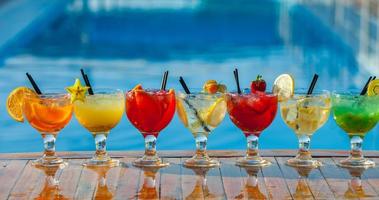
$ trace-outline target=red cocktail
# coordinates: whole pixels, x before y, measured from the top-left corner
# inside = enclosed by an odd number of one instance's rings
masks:
[[[242,130],[245,135],[247,139],[247,147],[248,145],[247,153],[245,157],[237,161],[237,165],[244,166],[262,166],[269,165],[270,162],[262,159],[258,153],[258,138],[263,130],[269,126],[272,122],[275,117],[277,110],[277,104],[278,100],[276,95],[264,93],[265,92],[259,92],[255,93],[248,94],[228,93],[227,96],[227,107],[229,115],[231,120],[236,126]]]
[[[169,163],[163,163],[156,153],[155,144],[156,146],[156,139],[160,131],[166,127],[172,119],[175,112],[175,93],[172,89],[168,91],[160,90],[144,90],[140,84],[126,94],[126,113],[129,120],[142,134],[145,139],[145,155],[141,158],[133,162],[134,165],[139,166],[165,166]]]

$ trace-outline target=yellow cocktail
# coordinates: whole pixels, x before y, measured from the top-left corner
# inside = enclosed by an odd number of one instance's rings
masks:
[[[331,103],[330,96],[329,92],[326,91],[318,94],[307,95],[305,94],[300,94],[296,95],[291,98],[280,103],[280,107],[282,118],[287,125],[294,131],[297,136],[299,140],[299,150],[298,155],[294,158],[287,161],[287,164],[291,166],[312,167],[317,167],[322,165],[319,161],[313,159],[309,150],[310,144],[310,138],[314,133],[318,129],[323,126],[328,119],[331,107]]]
[[[74,105],[74,109],[75,115],[80,124],[92,133],[95,139],[96,147],[96,152],[93,158],[86,163],[86,165],[97,165],[116,166],[120,162],[109,157],[106,152],[106,139],[111,129],[117,125],[121,119],[125,109],[124,104],[124,98],[123,94],[121,90],[97,90],[94,95],[87,95],[84,102],[80,101],[75,101]]]

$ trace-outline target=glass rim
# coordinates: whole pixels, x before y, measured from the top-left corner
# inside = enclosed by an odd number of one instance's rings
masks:
[[[94,93],[95,96],[97,93],[104,94],[112,94],[123,93],[123,90],[121,89],[115,88],[117,89],[111,88],[93,88],[92,86],[92,89]],[[93,96],[89,94],[87,90],[86,96],[87,95],[88,96]]]
[[[213,94],[212,94],[202,91],[204,89],[195,88],[191,88],[189,89],[191,93],[189,94],[188,94],[182,89],[183,90],[178,90],[178,96],[181,97],[189,97],[198,98],[208,96],[217,97],[221,97],[227,93],[225,93],[217,92]]]
[[[144,91],[147,93],[151,93],[149,94],[153,93],[155,95],[165,95],[169,94],[169,91],[172,90],[173,90],[175,94],[175,90],[173,89],[169,89],[163,90],[155,88],[143,88],[143,92]],[[132,88],[131,90],[127,90],[126,93],[127,94],[128,94],[134,90]],[[165,91],[165,93],[157,93],[161,91]]]
[[[271,92],[254,93],[243,93],[243,92],[239,94],[237,91],[232,91],[225,93],[228,95],[246,96],[264,96],[273,97],[277,97],[278,95]]]

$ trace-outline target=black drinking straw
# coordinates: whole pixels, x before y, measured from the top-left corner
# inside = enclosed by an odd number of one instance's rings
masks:
[[[87,75],[85,74],[83,69],[80,69],[81,73],[87,87],[89,87],[88,92],[90,95],[94,95],[94,92],[93,91]]]
[[[376,76],[375,76],[371,79],[374,80],[376,79]]]
[[[237,87],[237,90],[238,94],[241,94],[241,91],[239,81],[238,70],[236,67],[233,73],[234,73],[234,75]]]
[[[161,90],[166,90],[166,87],[168,75],[169,72],[167,71],[165,71],[162,79],[161,86]]]
[[[316,74],[314,74],[313,78],[308,90],[307,95],[311,95],[315,86],[316,83],[318,79],[318,75]]]
[[[371,80],[373,80],[371,75],[362,89],[360,95],[365,95],[367,91],[368,85],[369,84]]]
[[[41,93],[42,95],[42,93],[38,86],[32,77],[29,73],[26,73],[26,75],[31,83],[36,93],[40,95]]]
[[[186,94],[190,94],[190,91],[187,86],[183,78],[183,77],[180,76],[179,80],[183,88],[186,93]]]

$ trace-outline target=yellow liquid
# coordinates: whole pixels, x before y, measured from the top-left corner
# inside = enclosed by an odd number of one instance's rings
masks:
[[[177,100],[177,110],[181,109],[184,116],[179,113],[179,117],[183,123],[192,133],[195,138],[199,133],[207,135],[221,123],[225,116],[227,108],[226,107],[226,103],[224,97],[207,95],[203,96],[189,97],[182,98],[181,95]]]
[[[122,117],[125,108],[124,99],[122,92],[120,95],[116,94],[103,94],[87,95],[85,102],[77,101],[74,104],[74,109],[75,115],[80,124],[91,132],[94,133],[102,132],[107,133],[118,124]]]
[[[319,97],[309,97],[303,98],[299,97],[298,99],[294,100],[289,100],[286,102],[281,103],[280,110],[281,108],[281,114],[282,118],[287,125],[298,135],[308,135],[310,136],[325,123],[328,119],[330,112],[330,108],[331,106],[329,97]]]

